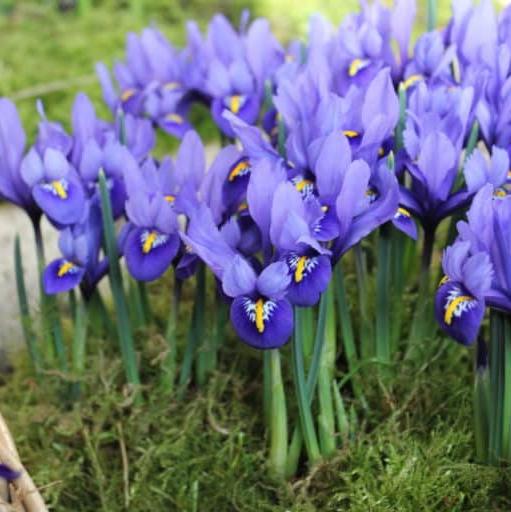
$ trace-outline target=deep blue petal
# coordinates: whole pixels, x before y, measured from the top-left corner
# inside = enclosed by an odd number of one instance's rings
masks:
[[[35,185],[32,192],[35,201],[47,216],[53,221],[61,225],[70,225],[79,222],[82,218],[84,214],[86,201],[84,191],[82,187],[79,183],[65,179],[61,179],[50,183],[42,183]]]
[[[50,263],[43,272],[43,284],[46,293],[51,295],[69,291],[78,285],[81,281],[85,273],[85,269],[63,258],[60,258]]]
[[[142,281],[151,281],[160,277],[168,268],[171,264],[178,251],[180,242],[179,236],[175,233],[171,234],[163,234],[148,228],[137,228],[130,231],[126,239],[124,246],[124,253],[128,269],[131,275],[136,279]]]
[[[417,226],[411,215],[409,211],[401,207],[400,207],[396,213],[392,221],[394,226],[399,230],[414,240],[417,240]]]
[[[249,297],[242,296],[235,299],[231,306],[230,315],[231,321],[237,333],[244,342],[256,349],[272,349],[281,347],[289,340],[293,330],[293,313],[291,304],[286,299],[278,300],[271,300],[260,298],[255,300]]]
[[[485,304],[483,300],[474,299],[464,288],[462,284],[457,282],[449,280],[441,285],[437,292],[435,302],[435,316],[443,331],[460,343],[464,345],[470,345],[476,340],[479,329],[484,316],[485,308]]]
[[[8,481],[13,481],[17,479],[20,475],[21,473],[20,471],[16,471],[12,469],[8,466],[6,464],[0,463],[0,478],[1,478]]]
[[[300,306],[314,306],[319,300],[321,295],[327,288],[331,278],[332,272],[330,257],[324,255],[312,256],[305,256],[293,253],[286,256],[286,262],[291,276],[291,280],[288,288],[287,297],[292,304]]]
[[[230,137],[234,138],[235,134],[229,121],[223,117],[224,110],[230,111],[226,108],[227,100],[229,98],[218,98],[213,100],[211,107],[212,116],[214,121],[224,134]],[[254,124],[259,114],[260,106],[260,101],[258,97],[254,95],[250,95],[245,98],[239,111],[233,113],[248,124]]]
[[[162,130],[171,135],[177,138],[182,139],[187,132],[192,129],[191,125],[184,117],[179,114],[175,113],[171,113],[164,116],[158,120],[158,124]]]

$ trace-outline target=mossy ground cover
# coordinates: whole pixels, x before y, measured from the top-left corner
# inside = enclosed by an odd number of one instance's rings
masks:
[[[0,391],[1,408],[14,433],[21,455],[54,511],[72,511],[245,511],[503,511],[511,508],[511,472],[505,468],[490,468],[477,464],[473,458],[471,390],[471,354],[445,339],[424,340],[424,357],[418,362],[396,362],[394,381],[383,381],[368,369],[361,377],[369,406],[365,411],[353,403],[359,421],[352,424],[352,435],[335,457],[286,484],[276,484],[267,477],[261,391],[261,357],[230,338],[222,348],[221,366],[204,389],[191,388],[180,400],[157,383],[165,345],[161,335],[170,293],[164,282],[151,290],[156,320],[153,328],[138,330],[137,341],[145,385],[143,404],[135,406],[123,384],[122,369],[115,340],[96,337],[90,340],[88,366],[82,385],[82,399],[72,406],[62,400],[63,376],[51,373],[36,381],[23,354],[14,360],[14,373],[4,378]],[[73,95],[84,89],[100,106],[100,92],[93,75],[93,63],[100,59],[109,62],[122,55],[125,34],[153,20],[178,43],[183,37],[182,22],[198,15],[201,23],[216,10],[240,11],[240,2],[196,2],[192,3],[145,1],[143,14],[117,2],[102,2],[81,17],[74,12],[59,13],[51,2],[17,2],[9,15],[0,17],[2,48],[0,52],[1,93],[15,98],[31,135],[37,124],[33,100],[42,96],[49,116],[67,123]],[[253,7],[270,15],[283,32],[289,27],[278,20],[284,4],[274,11],[264,2]],[[292,23],[301,23],[318,6],[306,4],[298,16],[294,1]],[[185,312],[178,338],[182,349],[189,312]],[[333,13],[331,4],[318,2],[321,11]],[[342,1],[342,11],[354,8],[352,3]],[[200,126],[203,135],[210,136],[209,125]],[[441,2],[443,20],[447,2]],[[345,395],[350,406],[349,383]],[[408,309],[406,297],[400,307]]]
[[[167,510],[190,511],[425,511],[505,511],[511,506],[511,472],[506,468],[492,468],[477,464],[473,458],[473,438],[471,428],[471,355],[443,339],[428,340],[429,349],[421,364],[401,362],[396,365],[396,379],[386,383],[369,371],[364,374],[363,384],[369,406],[366,412],[353,402],[359,420],[352,424],[352,434],[334,458],[287,483],[278,485],[267,477],[261,391],[261,358],[230,338],[222,349],[222,365],[204,389],[191,388],[180,400],[158,385],[159,366],[165,346],[157,328],[138,330],[137,341],[145,385],[143,404],[135,406],[123,384],[122,367],[112,340],[94,338],[89,346],[88,370],[82,384],[83,398],[72,406],[62,400],[63,376],[50,373],[37,383],[23,358],[16,360],[15,370],[0,389],[1,408],[14,433],[23,459],[54,511],[144,511]],[[345,392],[350,406],[348,385]]]

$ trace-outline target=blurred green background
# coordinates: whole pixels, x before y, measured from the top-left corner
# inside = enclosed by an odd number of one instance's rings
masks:
[[[91,95],[98,105],[101,112],[106,114],[93,70],[94,63],[101,60],[109,64],[123,55],[126,32],[140,29],[150,23],[156,24],[176,45],[184,42],[184,21],[194,18],[204,27],[215,12],[223,12],[235,22],[244,8],[249,8],[254,16],[263,15],[269,17],[276,33],[284,41],[297,35],[302,37],[306,34],[308,17],[318,11],[337,24],[349,12],[357,10],[358,0],[94,0],[0,0],[0,95],[12,97],[18,104],[27,130],[33,135],[37,121],[34,105],[34,100],[40,96],[44,100],[49,117],[62,121],[67,124],[71,102],[76,92],[82,90]],[[450,0],[439,0],[439,19],[442,24],[449,16]],[[418,0],[419,10],[418,30],[424,22],[426,0]]]

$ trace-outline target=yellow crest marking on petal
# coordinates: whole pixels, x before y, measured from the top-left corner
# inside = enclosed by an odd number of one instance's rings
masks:
[[[58,180],[53,180],[55,181],[52,181],[51,185],[53,189],[59,198],[63,199],[67,199],[68,196],[66,191],[62,183]]]
[[[237,211],[240,212],[242,212],[248,209],[248,203],[246,202],[242,202],[239,206]]]
[[[381,157],[385,155],[385,149],[382,147],[380,147],[378,151],[378,155]]]
[[[184,118],[180,115],[175,113],[170,113],[165,116],[165,118],[166,120],[177,124],[181,124],[184,122]]]
[[[444,316],[444,321],[446,325],[451,325],[453,318],[454,313],[457,307],[461,304],[472,300],[472,297],[468,296],[461,296],[454,298],[446,309]]]
[[[406,90],[415,84],[423,79],[423,76],[419,74],[413,74],[403,82],[403,88]]]
[[[164,84],[164,89],[171,91],[180,88],[181,86],[180,82],[176,81],[171,81]]]
[[[493,196],[499,198],[503,198],[507,196],[507,194],[506,190],[502,188],[499,188],[494,191]]]
[[[410,218],[411,216],[410,212],[404,208],[403,207],[399,207],[397,211],[399,215],[406,216],[404,217]]]
[[[297,182],[296,181],[295,187],[297,190],[297,191],[301,192],[308,186],[313,184],[314,183],[310,180],[306,179],[303,179]]]
[[[358,135],[359,137],[359,132],[355,130],[343,130],[342,134],[343,133],[347,138],[356,138]]]
[[[232,95],[230,99],[230,109],[232,113],[236,114],[240,111],[241,105],[241,101],[242,97],[239,95]]]
[[[261,298],[256,301],[255,306],[255,321],[256,327],[259,333],[263,333],[264,331],[264,320],[263,316],[264,310],[264,302]]]
[[[354,77],[365,65],[365,61],[359,58],[356,58],[351,62],[349,67],[348,72],[349,77]]]
[[[176,196],[174,195],[165,195],[164,198],[166,202],[171,203],[171,204],[175,202],[176,198]]]
[[[149,232],[143,244],[142,250],[144,254],[148,254],[151,250],[158,236],[156,231],[152,231],[150,232]]]
[[[250,167],[250,164],[248,160],[241,160],[230,172],[228,177],[228,181],[231,182],[235,180],[241,173]]]
[[[444,276],[443,276],[439,283],[438,287],[440,287],[445,284],[449,281],[449,277],[446,275]]]
[[[301,256],[298,260],[295,271],[294,277],[296,282],[298,283],[302,281],[304,276],[305,267],[308,260],[308,256]]]
[[[60,266],[57,273],[58,277],[62,277],[71,271],[76,266],[72,263],[67,261],[64,261]]]
[[[128,100],[135,95],[137,89],[131,88],[124,90],[121,95],[121,101],[124,102]]]

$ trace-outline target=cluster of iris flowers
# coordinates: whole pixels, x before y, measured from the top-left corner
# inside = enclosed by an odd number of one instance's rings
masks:
[[[508,120],[511,74],[511,8],[497,16],[490,1],[453,0],[453,14],[445,29],[435,29],[435,2],[429,1],[429,31],[411,41],[416,12],[415,0],[397,0],[393,8],[361,1],[361,12],[348,16],[337,30],[317,15],[311,19],[307,43],[292,40],[285,48],[273,35],[267,20],[243,16],[237,29],[222,15],[213,16],[205,35],[190,21],[186,48],[177,49],[154,27],[127,36],[125,60],[114,65],[113,74],[101,63],[96,70],[114,122],[99,119],[88,97],[79,93],[73,107],[70,133],[47,118],[41,103],[38,136],[29,149],[13,102],[0,99],[0,194],[26,211],[33,224],[41,271],[42,341],[29,314],[18,241],[15,247],[16,273],[25,338],[37,373],[43,372],[53,360],[70,378],[70,394],[76,399],[80,392],[80,376],[86,365],[86,340],[91,328],[118,338],[127,379],[138,402],[142,399],[133,329],[152,320],[145,282],[160,279],[171,267],[174,280],[166,337],[169,346],[162,360],[162,383],[180,395],[189,383],[204,385],[222,353],[227,317],[241,342],[263,351],[261,376],[269,435],[269,466],[275,477],[294,476],[302,459],[314,464],[348,441],[356,426],[356,405],[367,407],[359,374],[369,371],[383,379],[391,377],[397,357],[424,358],[424,347],[435,334],[434,314],[443,330],[466,346],[478,340],[475,400],[478,457],[491,463],[511,458],[511,363],[511,291],[511,240],[505,235],[511,214],[509,160],[511,137]],[[197,102],[208,108],[224,143],[208,168],[204,147],[188,116]],[[183,354],[176,342],[182,287],[194,279],[195,296],[187,343]],[[281,359],[288,341],[298,414],[292,437]],[[43,214],[59,232],[61,258],[46,264],[40,226]],[[72,343],[65,342],[55,295],[68,291],[74,324]],[[157,129],[181,141],[175,158],[152,156]],[[444,273],[435,298],[431,287],[433,254],[436,243],[452,244],[443,255]],[[98,286],[104,276],[109,276],[115,313],[112,317]],[[480,327],[487,307],[492,310],[489,359]],[[405,326],[403,299],[406,290],[414,290],[413,317]]]

